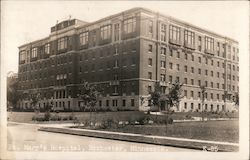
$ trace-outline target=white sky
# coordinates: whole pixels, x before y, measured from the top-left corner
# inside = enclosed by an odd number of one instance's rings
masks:
[[[90,22],[94,21],[99,19],[134,7],[143,7],[166,14],[167,15],[172,16],[184,21],[189,22],[198,26],[235,39],[240,42],[245,39],[241,36],[246,36],[248,32],[246,32],[248,28],[248,2],[231,2],[227,1],[223,2],[208,1],[204,2],[198,1],[165,2],[161,1],[121,1],[117,2],[113,1],[92,1],[94,2],[86,1],[33,1],[35,2],[29,1],[2,1],[2,18],[1,16],[2,23],[2,40],[1,51],[3,69],[1,73],[5,75],[9,71],[13,71],[17,72],[18,62],[18,46],[48,36],[50,32],[50,27],[56,24],[57,20],[61,21],[67,19],[70,14],[72,18],[75,18]]]

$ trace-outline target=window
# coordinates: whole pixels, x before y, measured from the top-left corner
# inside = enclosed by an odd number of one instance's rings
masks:
[[[211,77],[213,77],[213,71],[211,71]]]
[[[50,43],[46,44],[44,49],[45,53],[46,54],[50,54],[50,44],[48,44]]]
[[[148,47],[148,52],[152,52],[153,51],[153,47],[150,43]]]
[[[198,57],[198,60],[200,64],[201,62],[201,57]]]
[[[180,65],[178,64],[176,64],[176,68],[178,72],[180,69]]]
[[[62,50],[67,48],[67,37],[63,37],[59,39],[58,42],[58,48],[57,46],[58,50]]]
[[[169,51],[171,58],[173,55],[173,51],[174,50],[170,49],[170,53]]]
[[[198,72],[198,74],[201,74],[201,69],[199,67]]]
[[[170,31],[169,29],[170,33],[169,34],[170,40],[177,42],[181,41],[180,40],[180,27],[174,26],[175,25],[170,25]]]
[[[201,80],[198,80],[198,85],[201,86]]]
[[[109,100],[106,100],[106,105],[108,108],[109,104]]]
[[[177,51],[177,58],[180,58],[180,53],[181,52]]]
[[[20,61],[24,61],[26,57],[26,51],[21,51],[20,54]]]
[[[209,82],[205,81],[205,87],[208,87],[208,83]]]
[[[184,90],[184,96],[187,97],[187,90]]]
[[[166,55],[166,48],[165,47],[161,47],[161,55]]]
[[[170,74],[169,78],[169,82],[172,83],[172,76]]]
[[[102,101],[100,99],[99,101],[99,105],[101,108],[102,104]]]
[[[194,73],[194,67],[191,67],[191,72]]]
[[[194,79],[191,79],[191,85],[194,85]]]
[[[101,27],[100,31],[101,29],[101,39],[103,40],[111,38],[111,25],[107,25],[102,27]]]
[[[173,65],[170,61],[169,66],[170,67],[168,68],[173,69]]]
[[[194,55],[191,55],[191,58],[193,62],[194,60]]]
[[[116,94],[118,93],[118,86],[113,86],[113,93]]]
[[[208,64],[208,60],[209,59],[205,58],[205,64]]]
[[[88,44],[88,32],[83,32],[85,33],[82,33],[79,35],[80,45],[84,45]]]
[[[213,66],[213,60],[211,60],[211,66]]]
[[[185,29],[184,35],[184,39],[186,47],[187,45],[190,46],[194,46],[194,32],[193,32],[186,30]]]
[[[126,100],[124,98],[122,101],[122,106],[125,107],[126,105]]]
[[[201,51],[201,36],[198,36],[198,50]]]
[[[152,86],[148,86],[148,92],[151,92],[152,90]]]
[[[213,98],[213,93],[211,93],[210,95],[211,101]]]
[[[219,87],[220,85],[218,82],[217,85],[217,89],[221,88]]]
[[[117,100],[112,100],[112,105],[115,107],[117,107]]]
[[[213,51],[214,49],[214,39],[210,37],[207,37],[206,35],[205,40],[205,46],[206,50]]]
[[[149,34],[153,34],[153,21],[150,20],[148,24],[148,30]]]
[[[152,79],[152,72],[148,72],[148,79]]]
[[[164,82],[166,81],[166,77],[165,74],[161,74],[160,76],[160,80]]]
[[[185,60],[188,60],[188,56],[185,52]]]
[[[198,98],[202,97],[201,96],[201,92],[198,92]]]
[[[161,41],[167,42],[166,41],[166,25],[165,24],[161,24]]]
[[[211,88],[213,88],[213,82],[211,82]]]
[[[120,24],[118,23],[114,25],[114,41],[118,41],[120,38]]]
[[[184,84],[187,84],[187,78],[184,78]]]
[[[205,70],[205,74],[207,77],[208,73],[208,70]]]
[[[149,58],[148,61],[148,65],[151,66],[152,66],[152,58]]]
[[[166,62],[165,61],[161,61],[161,68],[166,68]]]
[[[187,109],[187,103],[185,101],[184,106],[184,108]]]
[[[218,71],[217,73],[217,78],[221,77],[220,76],[220,73]]]
[[[32,48],[32,51],[31,58],[33,58],[37,57],[37,48]]]
[[[133,99],[131,99],[131,106],[135,106],[135,100]]]
[[[211,111],[213,111],[213,105],[211,103]]]
[[[217,67],[220,67],[220,63],[221,62],[217,61]]]
[[[131,18],[124,20],[124,33],[126,34],[130,33],[135,32],[136,28],[136,18],[134,17],[132,18]]]
[[[178,82],[180,81],[180,77],[177,76],[176,79],[177,83]]]
[[[194,96],[194,92],[192,91],[190,92],[192,99]]]
[[[185,64],[184,69],[186,73],[187,71],[187,66]]]

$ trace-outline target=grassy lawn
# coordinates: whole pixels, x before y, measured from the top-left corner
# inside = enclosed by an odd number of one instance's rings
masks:
[[[239,121],[237,120],[233,120],[229,121],[218,121],[196,122],[192,122],[176,123],[169,125],[133,125],[128,125],[123,128],[115,128],[103,129],[105,130],[132,133],[151,135],[165,136],[174,137],[187,138],[194,139],[209,140],[213,141],[234,142],[239,142]]]
[[[176,137],[196,139],[217,141],[234,142],[239,142],[239,120],[231,120],[229,121],[218,121],[196,122],[188,122],[168,124],[167,126],[164,124],[157,124],[133,125],[127,125],[121,128],[107,128],[102,130],[117,131],[122,132],[143,134],[150,135],[156,135],[163,136]],[[74,116],[81,122],[91,119],[93,121],[97,121],[102,122],[111,119],[117,122],[120,121],[135,121],[141,117],[150,116],[153,120],[157,117],[154,115],[146,115],[142,112],[136,111],[122,111],[120,112],[100,112],[96,113],[82,112],[74,112]],[[33,112],[14,112],[12,113],[8,113],[9,121],[17,122],[30,123],[36,123],[38,122],[32,121],[32,117],[36,114]],[[202,114],[195,112],[191,113],[175,113],[170,116],[174,119],[186,119],[187,115],[195,116],[199,116]],[[62,117],[66,117],[73,113],[69,112],[61,112],[57,114]],[[50,121],[45,123],[71,123],[74,121]],[[228,113],[227,117],[237,117],[239,114],[232,113]],[[157,115],[158,119],[163,119],[166,117]],[[206,115],[210,117],[216,116],[214,114]],[[44,115],[44,113],[39,113],[40,117]],[[56,114],[57,113],[52,113],[52,116]]]
[[[85,112],[74,112],[73,115],[79,119],[79,121],[84,121],[91,118],[91,119],[95,119],[96,121],[100,121],[109,119],[111,118],[115,120],[122,121],[136,120],[137,119],[145,116],[144,112],[134,111],[120,111],[116,112],[99,112],[95,113]],[[34,123],[34,121],[32,121],[32,117],[36,114],[33,112],[11,112],[13,113],[8,112],[8,116],[10,121],[26,123]],[[189,119],[191,116],[198,117],[202,117],[201,113],[197,112],[178,112],[171,114],[170,117],[175,120]],[[217,114],[208,113],[204,116],[206,117],[213,118],[238,118],[238,113],[228,113],[219,115]],[[61,117],[66,117],[72,114],[72,112],[61,112],[56,114]],[[157,116],[159,119],[163,119],[166,117],[163,115],[159,115]],[[146,115],[152,118],[153,119],[157,118],[156,117],[155,115]],[[43,113],[39,113],[39,116],[43,116],[45,114]],[[53,117],[56,113],[51,113]]]

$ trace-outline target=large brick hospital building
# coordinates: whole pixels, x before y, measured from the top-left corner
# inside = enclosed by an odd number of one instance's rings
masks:
[[[175,111],[184,111],[197,110],[201,111],[201,91],[200,86],[204,85],[206,89],[204,105],[204,109],[209,111],[224,110],[232,110],[234,106],[232,100],[235,92],[239,91],[238,82],[239,84],[239,55],[238,42],[232,39],[162,14],[141,8],[134,8],[90,23],[75,19],[71,19],[58,23],[51,28],[51,32],[49,36],[45,38],[25,44],[19,47],[19,69],[18,73],[19,87],[19,91],[22,95],[18,105],[21,108],[30,108],[30,95],[39,93],[41,98],[38,104],[41,108],[48,102],[53,103],[56,108],[61,110],[74,109],[78,110],[82,102],[77,97],[79,91],[79,87],[84,80],[103,88],[103,91],[98,98],[97,106],[110,107],[122,107],[134,110],[143,110],[147,109],[149,91],[154,89],[154,82],[160,82],[163,92],[168,89],[169,84],[177,80],[184,83],[183,90],[183,97],[180,104]]]

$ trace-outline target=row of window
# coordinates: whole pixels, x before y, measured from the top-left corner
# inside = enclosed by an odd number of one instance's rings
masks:
[[[225,97],[224,96],[226,95],[222,94],[218,94],[210,93],[210,100],[224,100]],[[195,92],[191,90],[189,95],[187,90],[184,90],[184,96],[186,97],[190,96],[188,97],[194,98],[195,97],[194,93]],[[202,94],[199,90],[197,93],[197,97],[200,98],[202,98],[203,95]],[[208,94],[206,91],[204,94],[204,98],[207,99],[208,99]],[[227,98],[231,99],[230,98],[229,95]],[[213,96],[216,95],[216,97]]]
[[[72,56],[70,55],[68,56],[62,56],[55,58],[57,59],[52,59],[52,58],[48,61],[38,62],[30,63],[26,65],[24,65],[19,67],[19,71],[20,73],[23,72],[35,70],[44,70],[44,69],[52,66],[53,65],[57,65],[71,63],[72,61]]]
[[[104,58],[105,56],[103,52],[99,52],[101,53],[98,55],[94,52],[93,51],[90,55],[90,53],[86,53],[79,55],[79,61],[83,61],[83,60],[87,61],[93,59],[91,60],[95,60],[97,58]],[[115,56],[117,56],[119,53],[117,48],[115,48],[115,50],[113,54]],[[109,57],[110,56],[110,52],[107,52],[106,55],[106,57]],[[134,49],[130,52],[133,53],[137,52],[136,51],[136,49]],[[123,52],[123,54],[128,54],[128,52]]]
[[[202,110],[202,104],[198,103],[198,107],[196,107],[198,108],[194,107],[194,103],[190,103],[190,107],[188,107],[187,102],[186,101],[184,104],[184,109],[187,110],[189,108],[192,110],[196,109],[201,110]],[[220,110],[225,111],[225,106],[223,105],[222,104],[220,108],[220,105],[216,105],[216,110],[215,109],[213,104],[211,104],[210,107],[210,111],[220,111]],[[203,110],[209,111],[207,110],[209,110],[208,105],[209,104],[205,104],[205,106]]]
[[[108,70],[112,68],[117,68],[121,67],[134,66],[136,65],[135,60],[134,58],[129,59],[125,58],[123,58],[122,61],[115,60],[107,61],[106,64],[104,62],[100,62],[99,64],[92,63],[91,65],[85,65],[84,67],[82,66],[79,67],[79,71],[80,73],[84,72],[86,73],[90,71],[95,71],[99,70],[101,71],[105,69],[106,68]]]
[[[172,57],[174,56],[172,55],[176,55],[176,58],[181,58],[182,53],[181,55],[180,51],[176,51],[175,54],[173,49],[170,49],[169,52],[169,56]],[[191,54],[183,53],[184,57],[185,60],[189,60],[189,56],[191,56],[191,60],[194,61],[195,61],[195,58],[193,54]],[[161,55],[166,56],[167,52],[167,48],[165,47],[161,47],[160,51]],[[208,64],[209,59],[212,66],[214,65],[213,62],[215,60],[211,59],[210,59],[204,57],[204,60],[205,64]],[[153,52],[153,46],[154,45],[150,44],[148,46],[148,52],[151,53]],[[198,57],[198,62],[200,63],[202,62],[202,58],[200,57]],[[219,66],[218,62],[219,63],[220,63],[218,60],[217,65]],[[233,60],[235,60],[234,57]],[[238,58],[237,60],[239,60]]]
[[[211,81],[209,86],[208,81],[204,81],[205,88],[206,87],[221,89],[225,89],[225,84],[216,83],[212,82]],[[202,84],[201,80],[197,80],[197,83],[193,82],[195,81],[194,79],[190,79],[190,83],[188,80],[188,78],[184,78],[183,83],[184,84],[195,85],[202,86]],[[166,76],[165,74],[161,74],[160,77],[160,81],[165,82],[166,82]],[[235,85],[232,85],[228,84],[228,86],[227,86],[229,90],[233,90],[234,91],[236,90]],[[172,83],[173,83],[173,76],[171,75],[169,75],[169,82]],[[152,72],[148,72],[148,79],[152,79]],[[176,80],[180,82],[180,76],[179,78],[177,75]],[[239,90],[238,86],[237,88],[237,92]]]
[[[134,107],[135,105],[135,100],[134,99],[130,99],[130,100],[129,104],[126,99],[123,99],[121,103],[122,105],[122,107],[131,106],[129,107]],[[112,102],[112,104],[110,104],[110,101],[112,100],[107,100],[103,101],[105,102],[105,106],[108,107],[112,105],[114,107],[118,107],[118,100],[117,99],[113,99]],[[102,107],[104,105],[102,100],[99,100],[98,103],[99,107]]]

